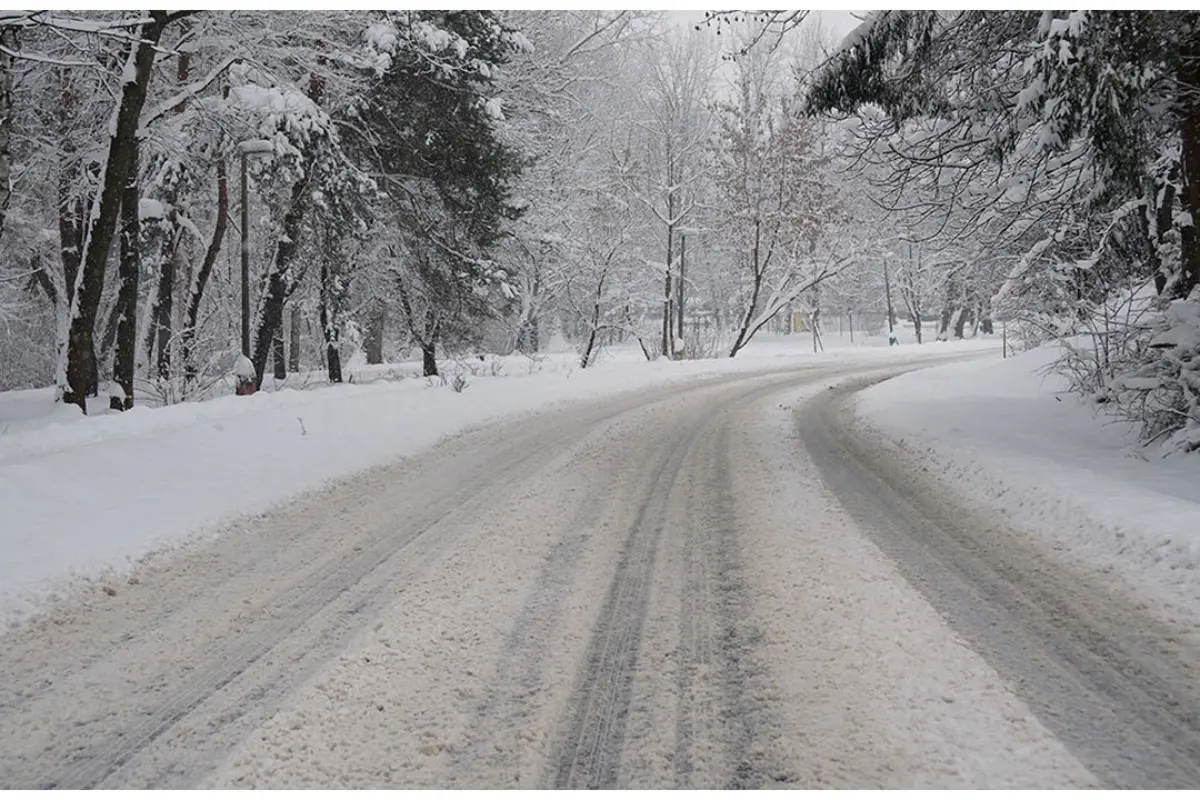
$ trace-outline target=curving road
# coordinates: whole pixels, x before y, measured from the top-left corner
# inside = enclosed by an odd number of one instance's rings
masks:
[[[1200,786],[1195,655],[1181,636],[1108,578],[1083,573],[958,502],[874,438],[847,425],[844,406],[852,388],[893,373],[842,366],[717,378],[544,412],[456,437],[428,453],[362,474],[138,569],[127,581],[72,598],[0,640],[0,787],[459,787],[524,788],[1019,787]]]

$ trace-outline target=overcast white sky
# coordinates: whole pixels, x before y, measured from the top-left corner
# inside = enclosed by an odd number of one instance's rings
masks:
[[[853,14],[863,15],[866,11],[834,10],[822,10],[810,12],[814,17],[818,17],[830,33],[831,45],[835,48],[846,35],[858,25],[860,21]],[[672,9],[671,14],[677,18],[681,24],[689,24],[693,25],[703,22],[705,13],[703,10],[691,11],[680,9]],[[645,8],[654,8],[652,4]]]
[[[815,12],[821,16],[823,22],[833,35],[834,42],[838,43],[848,33],[859,24],[860,20],[854,17],[853,14],[863,15],[864,11],[827,10]]]

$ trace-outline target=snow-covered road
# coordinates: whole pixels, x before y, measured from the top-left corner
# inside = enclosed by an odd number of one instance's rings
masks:
[[[1114,587],[1068,571],[1025,539],[1004,539],[995,520],[976,521],[927,484],[906,484],[884,448],[838,432],[840,385],[886,375],[877,367],[819,366],[653,388],[531,415],[459,436],[422,455],[354,477],[135,571],[127,582],[62,603],[5,636],[0,647],[0,787],[1053,787],[1200,784],[1194,643],[1175,636]]]

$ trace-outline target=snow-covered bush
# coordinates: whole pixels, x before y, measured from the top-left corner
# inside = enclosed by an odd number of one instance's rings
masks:
[[[1172,446],[1186,452],[1200,449],[1200,287],[1185,300],[1174,300],[1155,316],[1139,340],[1140,347],[1132,353],[1128,367],[1117,374],[1110,384],[1114,409],[1121,416],[1140,423],[1143,440],[1148,442],[1168,440]]]

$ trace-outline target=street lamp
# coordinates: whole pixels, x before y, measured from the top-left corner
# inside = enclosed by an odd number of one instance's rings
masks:
[[[248,157],[255,155],[273,155],[274,147],[270,140],[246,140],[239,144],[241,183],[240,191],[241,217],[241,353],[237,375],[239,381],[238,394],[251,394],[257,389],[254,385],[254,372],[250,356],[249,220],[248,185]],[[248,376],[246,366],[249,361],[250,367]]]

